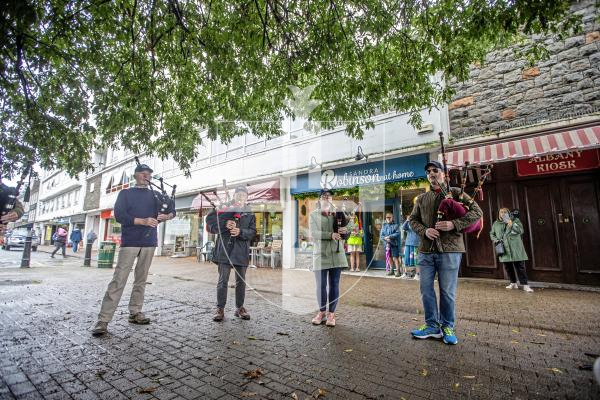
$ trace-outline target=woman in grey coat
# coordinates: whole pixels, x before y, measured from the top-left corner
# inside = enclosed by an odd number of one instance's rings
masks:
[[[326,189],[321,191],[316,210],[311,213],[309,219],[309,225],[310,235],[314,241],[313,254],[313,270],[316,278],[317,298],[319,305],[319,311],[311,322],[316,325],[320,325],[326,316],[326,325],[331,327],[335,326],[335,311],[339,295],[339,286],[342,268],[347,268],[348,264],[341,235],[346,233],[348,220],[344,217],[340,217],[341,220],[336,220],[336,213],[332,206],[332,192]],[[337,228],[337,233],[334,228],[334,224]]]

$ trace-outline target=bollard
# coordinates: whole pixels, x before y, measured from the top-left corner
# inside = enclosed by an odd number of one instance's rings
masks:
[[[88,241],[87,244],[85,251],[85,255],[84,260],[83,267],[91,267],[92,248],[93,242]]]

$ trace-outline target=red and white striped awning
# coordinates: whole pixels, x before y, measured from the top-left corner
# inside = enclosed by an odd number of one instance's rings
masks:
[[[545,154],[558,153],[573,150],[577,150],[590,149],[600,147],[600,126],[585,128],[550,134],[530,138],[518,139],[506,142],[485,145],[480,147],[451,151],[447,153],[447,163],[450,168],[464,165],[465,161],[469,161],[472,164],[484,164],[536,157]],[[442,155],[438,156],[441,162]]]

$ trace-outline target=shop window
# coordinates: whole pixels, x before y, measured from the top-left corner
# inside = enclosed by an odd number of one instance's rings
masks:
[[[202,221],[199,217],[198,213],[190,211],[191,212],[178,212],[176,217],[166,222],[164,240],[163,245],[173,245],[182,239],[185,246],[194,247],[201,245],[202,237]]]
[[[106,188],[106,192],[107,194],[111,192],[111,190],[113,182],[113,176],[111,176],[108,183]]]

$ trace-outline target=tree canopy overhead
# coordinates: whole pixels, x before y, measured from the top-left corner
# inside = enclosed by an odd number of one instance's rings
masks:
[[[337,125],[335,121],[358,121],[347,125],[347,134],[359,138],[375,110],[410,111],[418,124],[418,110],[447,102],[452,94],[449,88],[432,78],[466,80],[472,62],[481,62],[488,51],[511,42],[519,35],[544,34],[568,35],[579,26],[577,18],[569,14],[569,1],[475,0],[362,0],[358,1],[254,0],[231,2],[213,0],[0,0],[0,81],[1,113],[0,152],[3,176],[12,176],[21,161],[33,158],[46,168],[58,167],[73,173],[91,168],[89,156],[97,146],[124,146],[137,153],[150,152],[161,157],[172,156],[184,170],[194,158],[202,129],[208,129],[210,138],[220,137],[224,141],[247,131],[259,136],[278,136],[282,118],[295,113],[286,99],[293,97],[288,86],[316,85],[311,97],[323,101],[309,115],[325,128]],[[253,121],[241,125],[232,121]]]

